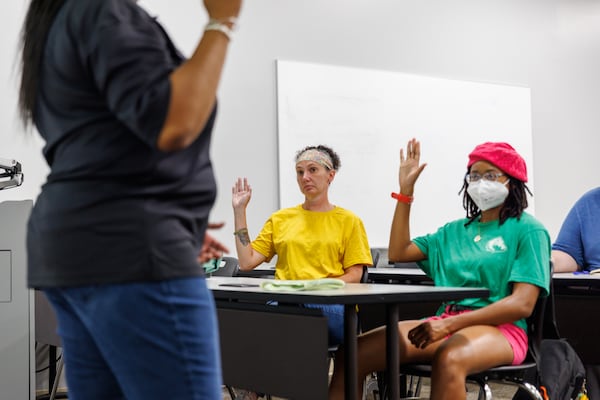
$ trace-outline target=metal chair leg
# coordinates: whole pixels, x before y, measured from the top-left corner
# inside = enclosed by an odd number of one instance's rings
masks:
[[[55,400],[59,382],[61,374],[63,367],[63,357],[61,356],[57,366],[57,370],[52,389],[50,395],[49,400]]]

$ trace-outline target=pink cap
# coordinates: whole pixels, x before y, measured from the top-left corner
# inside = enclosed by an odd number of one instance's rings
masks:
[[[486,161],[494,165],[510,176],[527,183],[527,169],[525,161],[516,151],[512,146],[507,143],[501,142],[487,142],[477,146],[469,155],[468,167],[478,161]]]

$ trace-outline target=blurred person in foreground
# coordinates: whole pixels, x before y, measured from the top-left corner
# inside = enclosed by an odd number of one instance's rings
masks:
[[[69,398],[91,400],[122,399],[221,399],[222,384],[216,312],[198,259],[215,252],[201,247],[216,194],[216,185],[209,155],[211,136],[217,110],[216,94],[232,33],[241,7],[241,0],[204,0],[209,20],[192,56],[185,60],[158,22],[132,0],[31,0],[21,33],[21,82],[18,108],[26,126],[34,125],[46,142],[42,152],[51,170],[30,216],[27,239],[29,287],[43,290],[56,311],[65,360]]]

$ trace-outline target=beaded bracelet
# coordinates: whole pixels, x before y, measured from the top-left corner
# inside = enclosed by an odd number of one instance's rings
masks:
[[[215,30],[223,33],[228,39],[230,41],[232,40],[233,32],[236,26],[237,18],[233,17],[222,19],[217,19],[211,18],[205,27],[204,32],[208,31]]]

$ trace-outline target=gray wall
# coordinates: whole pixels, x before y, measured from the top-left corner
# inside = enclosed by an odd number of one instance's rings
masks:
[[[598,185],[600,128],[600,77],[600,2],[589,0],[418,0],[246,0],[236,35],[231,46],[220,90],[220,109],[212,152],[219,184],[219,196],[211,219],[226,222],[226,227],[214,234],[233,249],[233,225],[229,191],[236,176],[248,176],[253,187],[253,197],[249,210],[249,229],[256,234],[269,214],[277,208],[277,150],[275,76],[275,60],[280,59],[404,72],[446,78],[527,86],[532,90],[533,145],[536,216],[545,223],[554,239],[566,212],[581,194]],[[20,130],[14,121],[14,77],[10,76],[17,33],[25,1],[12,0],[0,3],[3,32],[1,41],[0,84],[11,89],[0,91],[1,135],[0,157],[17,159],[23,163],[26,176],[23,188],[0,193],[0,200],[10,198],[31,198],[37,195],[46,170],[38,155],[39,140],[20,138]],[[185,54],[191,52],[207,19],[199,0],[143,0],[142,4],[156,14]],[[372,164],[361,179],[377,173],[377,159]],[[397,157],[397,149],[392,149],[379,157]],[[396,182],[390,182],[390,191],[396,189]],[[465,158],[464,153],[447,156]],[[434,184],[431,178],[420,185]],[[294,180],[292,164],[288,175]],[[406,136],[418,136],[418,132],[409,132]],[[425,160],[431,164],[445,161]]]

